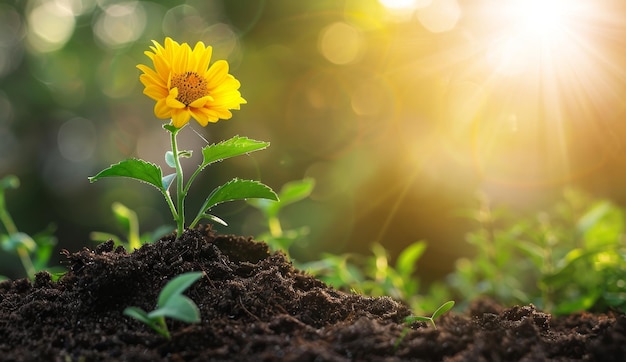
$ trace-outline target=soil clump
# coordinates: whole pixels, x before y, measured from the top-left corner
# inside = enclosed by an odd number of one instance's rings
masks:
[[[532,305],[504,308],[487,299],[475,301],[467,313],[449,312],[437,320],[437,329],[422,323],[407,326],[402,320],[412,312],[403,304],[388,297],[372,298],[335,290],[314,277],[294,268],[282,253],[271,253],[265,243],[235,235],[216,235],[209,227],[186,231],[178,240],[173,234],[130,253],[109,241],[92,250],[87,249],[74,253],[65,252],[68,272],[55,283],[47,272],[38,273],[33,283],[25,279],[0,282],[0,361],[392,361],[626,361],[626,316],[618,313],[599,314],[579,313],[564,317],[555,317],[539,311]],[[202,323],[190,324],[167,320],[172,337],[169,341],[122,312],[127,306],[136,306],[148,311],[154,310],[159,291],[174,277],[187,271],[202,271],[207,273],[184,293],[199,306]]]

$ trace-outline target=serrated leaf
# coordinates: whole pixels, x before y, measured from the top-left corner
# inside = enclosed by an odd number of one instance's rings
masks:
[[[236,200],[241,200],[249,198],[263,198],[277,201],[278,197],[274,191],[268,186],[257,181],[238,179],[236,178],[214,189],[205,202],[202,208],[202,212],[206,212],[214,206],[224,202]]]
[[[127,159],[111,166],[94,176],[88,178],[92,183],[106,177],[126,177],[150,184],[162,192],[164,192],[162,181],[162,172],[160,167],[154,164],[138,159]]]
[[[180,275],[176,277],[167,283],[160,293],[158,299],[157,306],[160,307],[167,305],[169,299],[175,295],[179,295],[188,288],[205,273],[199,272],[188,272]]]
[[[267,142],[257,141],[246,137],[234,136],[233,138],[214,144],[207,146],[202,149],[203,161],[200,168],[204,168],[209,165],[215,162],[221,161],[225,159],[264,149],[268,147],[271,143]]]

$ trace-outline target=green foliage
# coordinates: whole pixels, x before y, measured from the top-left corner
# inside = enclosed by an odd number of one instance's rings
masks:
[[[230,139],[219,143],[206,146],[202,149],[203,161],[185,184],[183,178],[183,172],[180,160],[191,156],[192,151],[179,150],[176,139],[177,134],[183,128],[177,128],[171,125],[164,125],[165,129],[171,134],[171,141],[172,151],[166,152],[165,157],[166,164],[175,169],[174,173],[163,176],[163,172],[159,166],[139,159],[128,159],[113,165],[90,178],[90,182],[94,182],[102,178],[111,177],[127,177],[153,186],[161,192],[164,197],[177,224],[177,231],[180,237],[185,227],[185,200],[191,185],[197,176],[209,165],[233,157],[264,149],[270,146],[268,142],[257,141],[244,137],[236,136]],[[278,197],[272,189],[260,182],[235,178],[213,190],[206,199],[202,206],[189,226],[193,227],[204,218],[226,225],[224,221],[218,217],[208,213],[211,208],[223,202],[253,198],[269,199],[277,201]],[[169,188],[176,180],[176,202],[171,198]]]
[[[417,263],[426,249],[426,242],[418,241],[405,248],[399,255],[394,266],[390,261],[387,250],[381,245],[375,242],[372,246],[372,255],[366,256],[350,254],[337,255],[325,254],[321,260],[303,264],[301,268],[310,272],[329,284],[342,289],[351,289],[370,296],[389,296],[396,299],[405,301],[414,310],[421,311],[426,310],[433,306],[433,300],[428,296],[419,295],[420,284],[419,280],[415,274],[417,270]],[[442,297],[446,294],[437,294],[437,297]]]
[[[116,245],[124,246],[126,250],[132,251],[139,248],[144,244],[156,241],[168,234],[172,231],[172,227],[164,225],[149,233],[140,234],[138,218],[135,212],[119,202],[112,203],[112,210],[119,228],[126,234],[126,240],[124,241],[117,236],[113,234],[102,232],[94,232],[90,233],[90,238],[95,241],[101,242],[109,240],[113,240]]]
[[[166,317],[182,321],[188,323],[196,323],[200,322],[200,314],[197,305],[190,299],[182,294],[187,289],[195,282],[205,274],[202,272],[189,272],[180,275],[168,282],[159,294],[156,309],[149,313],[138,307],[127,307],[123,313],[142,322],[167,339],[171,338],[165,319]]]
[[[492,211],[487,201],[483,199],[479,210],[473,216],[479,226],[477,230],[468,234],[467,241],[476,246],[477,254],[473,259],[465,258],[458,261],[455,272],[449,278],[451,286],[462,299],[471,300],[481,295],[488,295],[505,304],[532,303],[543,309],[556,314],[566,314],[583,310],[605,310],[610,307],[626,312],[626,246],[624,242],[624,211],[608,201],[594,201],[579,192],[565,190],[563,199],[550,210],[526,217],[510,217],[500,210]]]
[[[48,268],[48,264],[53,249],[56,244],[56,239],[53,234],[56,228],[52,225],[42,231],[32,236],[19,231],[10,214],[6,205],[5,198],[5,190],[19,188],[19,180],[16,176],[10,175],[0,180],[0,222],[5,231],[0,230],[0,245],[3,250],[10,253],[15,253],[19,258],[28,278],[34,281],[35,273]],[[54,272],[55,268],[48,270]],[[6,278],[0,277],[1,280]]]
[[[287,255],[292,244],[297,240],[308,233],[308,228],[304,227],[297,229],[283,230],[279,217],[279,212],[289,205],[309,197],[315,185],[315,181],[309,177],[304,179],[290,182],[284,185],[278,195],[278,200],[270,200],[269,198],[248,200],[250,205],[260,210],[264,217],[266,225],[268,226],[268,231],[258,236],[257,238],[266,242],[272,251],[281,250]]]

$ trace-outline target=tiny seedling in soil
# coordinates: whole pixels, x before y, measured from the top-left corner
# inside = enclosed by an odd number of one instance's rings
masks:
[[[165,320],[166,317],[178,320],[188,323],[195,323],[200,322],[200,314],[197,306],[191,299],[181,294],[196,281],[205,274],[201,272],[187,272],[176,277],[166,284],[160,293],[158,298],[157,307],[154,311],[148,313],[137,307],[129,307],[125,309],[123,313],[144,323],[161,335],[169,339],[171,338]]]
[[[434,328],[436,329],[435,319],[449,311],[453,307],[455,303],[454,301],[448,301],[440,306],[430,317],[422,316],[409,316],[405,318],[405,323],[424,322],[431,323]]]
[[[437,327],[435,323],[435,319],[449,311],[455,305],[455,301],[448,301],[441,305],[430,317],[422,316],[407,316],[404,320],[405,324],[411,324],[415,322],[422,322],[431,323],[434,328],[437,329]],[[409,332],[409,328],[405,326],[401,334],[394,344],[394,350],[398,348],[400,344]]]

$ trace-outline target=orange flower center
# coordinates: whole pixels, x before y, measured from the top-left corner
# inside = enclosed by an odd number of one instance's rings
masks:
[[[173,76],[171,82],[171,88],[178,88],[178,95],[177,100],[181,102],[187,106],[196,100],[209,94],[208,89],[207,82],[205,78],[194,72],[186,72],[186,73]]]

